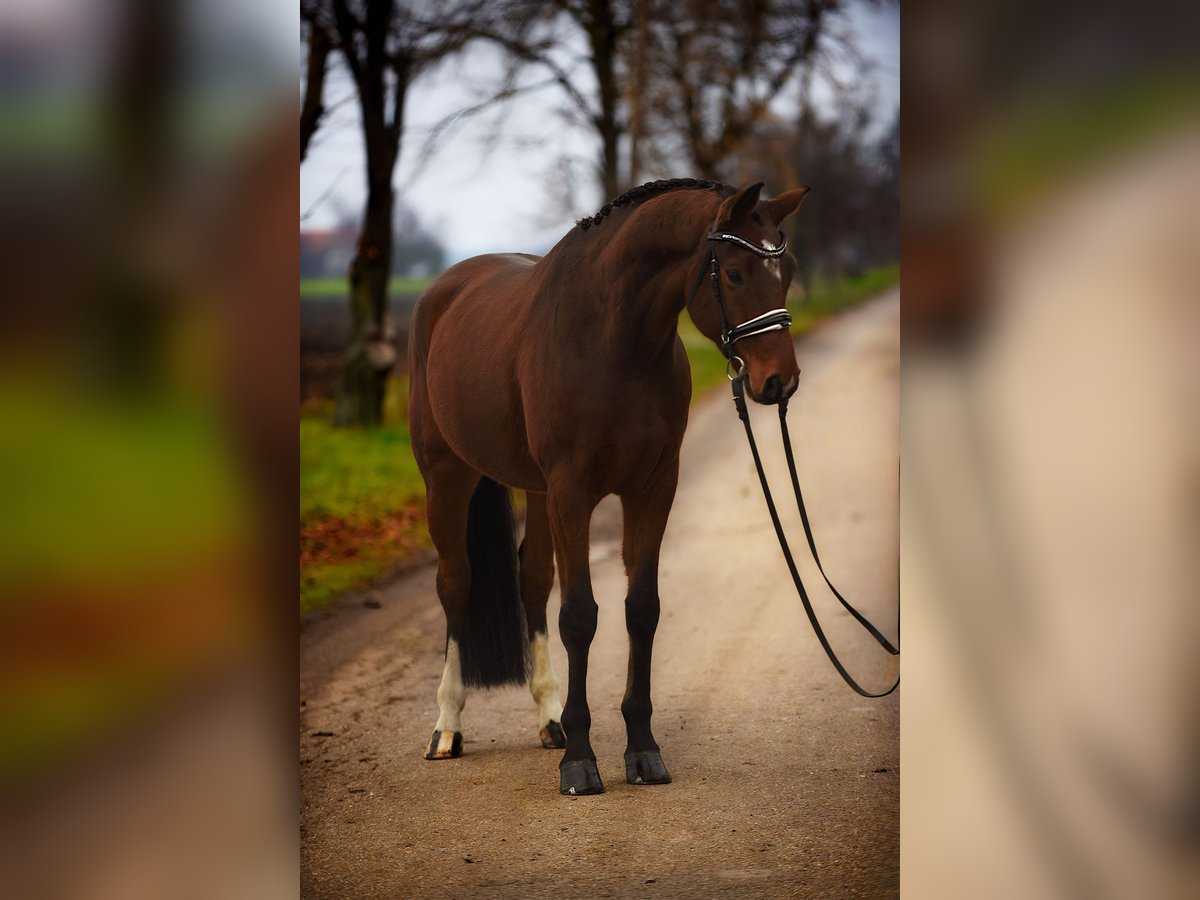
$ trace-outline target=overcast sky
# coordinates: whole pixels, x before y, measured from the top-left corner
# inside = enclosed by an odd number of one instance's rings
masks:
[[[410,89],[406,114],[408,128],[394,179],[398,199],[416,212],[421,222],[444,243],[450,262],[481,253],[503,251],[546,252],[574,223],[551,191],[551,174],[565,155],[592,161],[598,145],[587,131],[569,126],[558,113],[564,101],[560,92],[550,88],[523,95],[504,108],[500,143],[485,155],[486,137],[496,130],[493,115],[472,119],[453,134],[434,156],[419,166],[420,148],[431,127],[449,113],[479,99],[501,69],[498,54],[485,45],[471,45],[458,61],[419,81]],[[314,138],[300,173],[301,229],[325,228],[361,210],[365,194],[357,109],[349,82],[340,72],[326,88],[326,106],[340,102]],[[889,123],[899,104],[899,9],[854,6],[850,21],[861,51],[872,67],[867,75],[856,78],[856,90],[871,102],[879,127]],[[603,203],[587,170],[579,167],[578,215],[590,212]],[[780,111],[793,115],[794,100]],[[828,90],[817,101],[831,103]]]

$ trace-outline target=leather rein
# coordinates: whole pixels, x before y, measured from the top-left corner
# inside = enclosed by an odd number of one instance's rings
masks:
[[[809,621],[826,655],[843,680],[858,694],[867,698],[879,698],[891,694],[899,685],[899,675],[888,690],[877,692],[867,691],[850,675],[833,650],[815,613],[797,568],[777,512],[752,430],[745,398],[745,362],[734,353],[734,344],[739,340],[756,334],[790,328],[793,319],[785,308],[775,309],[733,327],[729,325],[720,283],[720,270],[714,247],[715,242],[727,242],[749,250],[762,258],[778,258],[787,252],[786,237],[781,233],[779,246],[759,245],[727,232],[713,231],[706,235],[708,253],[705,265],[687,301],[690,307],[706,271],[709,275],[714,298],[720,317],[722,350],[727,360],[727,376],[731,386],[735,407],[744,427],[763,493],[782,552]],[[820,560],[800,487],[786,418],[787,398],[778,403],[781,436],[795,498],[810,551],[825,582],[841,604],[884,650],[893,656],[899,656],[899,649],[884,637],[875,626],[846,600],[829,579]]]

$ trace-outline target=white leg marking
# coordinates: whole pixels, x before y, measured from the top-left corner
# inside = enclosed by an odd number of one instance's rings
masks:
[[[460,652],[457,642],[451,638],[448,642],[443,676],[437,692],[440,713],[435,729],[444,732],[461,732],[461,713],[466,701],[466,689],[463,683],[461,673]]]
[[[531,693],[539,709],[539,726],[545,726],[549,721],[561,722],[563,708],[559,696],[560,686],[550,660],[547,635],[537,631],[530,643],[530,654],[532,662],[532,672],[530,680]]]

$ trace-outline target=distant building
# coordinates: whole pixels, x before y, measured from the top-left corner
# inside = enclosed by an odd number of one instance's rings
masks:
[[[358,236],[357,228],[348,224],[329,229],[300,231],[300,278],[321,278],[346,276],[353,258]],[[414,220],[409,227],[397,228],[392,253],[392,274],[401,276],[424,277],[437,274],[444,268],[445,252],[439,241],[431,234],[422,229]]]
[[[300,278],[311,278],[344,276],[347,272],[353,257],[357,235],[354,227],[345,226],[334,229],[307,231],[300,231]]]

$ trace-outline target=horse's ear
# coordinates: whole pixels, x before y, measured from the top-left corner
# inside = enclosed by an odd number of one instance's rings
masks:
[[[805,185],[777,196],[765,202],[767,207],[776,223],[780,223],[797,209],[804,198],[810,190],[809,186]]]
[[[758,205],[760,193],[764,185],[761,181],[740,190],[735,194],[724,201],[718,210],[714,225],[716,230],[721,230],[729,227],[734,223],[749,215]]]

